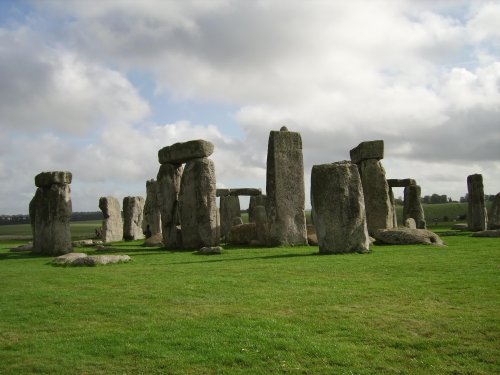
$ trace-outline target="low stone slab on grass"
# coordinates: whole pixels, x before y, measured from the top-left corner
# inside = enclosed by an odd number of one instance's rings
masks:
[[[197,251],[194,252],[194,254],[201,255],[219,255],[221,254],[223,249],[222,248],[221,246],[215,246],[213,247],[203,247]]]
[[[500,237],[500,229],[498,230],[487,230],[476,232],[470,235],[473,237]]]
[[[387,244],[401,245],[420,244],[426,244],[440,246],[444,246],[444,243],[438,235],[431,231],[424,229],[396,228],[391,229],[385,229],[377,230],[374,236],[377,241]]]
[[[90,247],[94,246],[103,245],[103,241],[102,240],[84,239],[86,240],[81,240],[73,241],[72,244],[73,247]]]
[[[10,252],[17,252],[32,251],[33,247],[33,243],[32,242],[12,248],[10,248]]]
[[[70,253],[57,257],[51,262],[56,265],[73,266],[92,266],[109,264],[127,262],[132,259],[127,255],[97,255],[89,256],[84,253]]]
[[[145,240],[143,246],[146,247],[163,247],[164,245],[163,241],[163,237],[162,233],[158,233],[150,237]]]
[[[468,230],[468,226],[467,224],[459,223],[458,224],[454,224],[452,227],[453,230],[459,230],[466,231]]]

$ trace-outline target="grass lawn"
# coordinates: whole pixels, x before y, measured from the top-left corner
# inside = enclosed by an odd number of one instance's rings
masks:
[[[112,244],[108,253],[127,253],[133,258],[131,263],[96,267],[55,267],[48,264],[50,258],[8,252],[8,248],[20,241],[0,242],[0,374],[259,374],[286,373],[309,374],[500,374],[500,292],[499,288],[500,238],[443,237],[448,246],[439,248],[428,246],[373,246],[370,254],[318,256],[316,247],[272,248],[226,248],[222,255],[209,257],[140,246],[140,242]]]

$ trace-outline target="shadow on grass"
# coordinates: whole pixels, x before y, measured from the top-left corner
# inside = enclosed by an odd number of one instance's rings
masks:
[[[266,260],[274,259],[295,258],[315,256],[319,256],[319,253],[307,253],[301,254],[291,253],[261,256],[247,257],[228,258],[224,258],[224,253],[221,255],[196,255],[202,257],[207,257],[210,259],[204,260],[194,261],[180,262],[170,263],[173,264],[180,265],[202,263],[208,263],[229,262],[240,261],[253,260],[257,260],[261,259]]]

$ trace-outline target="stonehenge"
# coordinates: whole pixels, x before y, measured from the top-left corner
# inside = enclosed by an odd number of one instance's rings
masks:
[[[388,229],[394,227],[394,212],[393,203],[391,202],[389,186],[385,176],[385,171],[380,161],[384,155],[384,144],[382,140],[361,142],[358,146],[350,150],[350,156],[353,163],[357,164],[362,184],[365,203],[367,224],[369,232],[372,236],[377,229]]]
[[[496,229],[500,229],[500,193],[497,193],[495,196],[492,204],[490,210],[488,217],[488,228],[492,230]]]
[[[267,236],[269,245],[307,245],[307,238],[305,212],[304,167],[302,149],[302,140],[299,133],[289,131],[285,126],[278,131],[270,131],[268,143],[266,185],[266,211],[268,222],[268,232]]]
[[[426,229],[426,225],[424,213],[423,208],[421,202],[421,189],[419,185],[409,185],[405,187],[404,192],[403,220],[405,223],[408,218],[413,218],[416,224],[417,229]]]
[[[360,175],[356,164],[346,161],[313,166],[311,174],[311,202],[314,215],[317,239],[319,246],[319,252],[323,254],[334,253],[363,252],[369,251],[369,238],[366,219],[364,198]]]
[[[467,185],[469,197],[468,202],[467,224],[470,231],[485,231],[488,227],[488,217],[485,205],[483,179],[481,174],[475,174],[467,176]]]
[[[60,255],[72,252],[72,245],[70,227],[70,221],[72,212],[71,191],[70,186],[72,179],[72,172],[60,171],[53,172],[43,172],[35,176],[35,184],[37,188],[34,196],[29,205],[29,213],[33,237],[33,245],[32,252],[37,254],[46,255]]]
[[[99,198],[99,207],[103,214],[104,218],[102,224],[101,238],[103,242],[107,242],[120,241],[123,239],[123,222],[120,207],[119,200],[111,196],[107,196]]]
[[[143,239],[144,235],[142,230],[142,226],[144,205],[145,202],[143,197],[137,196],[128,196],[123,199],[123,238],[126,240],[132,240]]]
[[[159,185],[157,181],[153,179],[151,179],[146,182],[146,198],[144,206],[144,216],[142,224],[142,229],[146,236],[146,237],[150,237],[162,232],[161,216],[159,200]]]
[[[159,183],[162,229],[164,243],[167,248],[173,248],[198,249],[204,247],[218,246],[220,238],[220,230],[218,226],[219,216],[216,204],[216,188],[215,167],[213,161],[207,158],[213,153],[214,147],[212,143],[204,140],[195,140],[182,143],[176,143],[158,150],[158,160],[161,165],[157,178]]]

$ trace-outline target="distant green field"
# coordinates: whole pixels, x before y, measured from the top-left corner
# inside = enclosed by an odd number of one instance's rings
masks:
[[[101,220],[96,220],[92,221],[84,221],[72,222],[70,225],[73,240],[80,239],[93,238],[95,234],[95,229],[100,227],[102,222]],[[32,236],[30,224],[17,224],[15,225],[0,225],[0,239],[13,238],[28,238]]]

